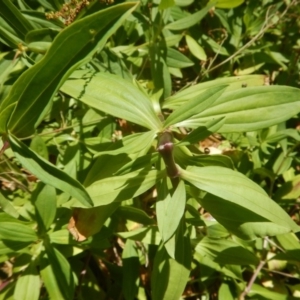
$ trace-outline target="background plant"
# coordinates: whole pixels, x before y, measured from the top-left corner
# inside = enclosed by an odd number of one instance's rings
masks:
[[[2,134],[0,214],[1,299],[177,299],[181,297],[193,299],[282,299],[299,297],[299,206],[298,126],[299,100],[299,1],[262,1],[259,6],[255,1],[143,1],[139,3],[123,1],[108,2],[16,1],[0,0],[0,24],[1,59],[0,64],[0,130]]]

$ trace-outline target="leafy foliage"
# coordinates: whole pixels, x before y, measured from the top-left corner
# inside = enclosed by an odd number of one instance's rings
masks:
[[[2,135],[0,169],[0,255],[2,266],[0,276],[0,299],[174,299],[296,299],[300,294],[299,263],[299,156],[300,70],[298,33],[300,8],[299,1],[248,1],[143,0],[139,2],[119,1],[104,1],[0,0],[0,131]]]

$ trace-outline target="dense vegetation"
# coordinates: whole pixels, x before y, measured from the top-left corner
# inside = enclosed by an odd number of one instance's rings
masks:
[[[299,189],[300,183],[299,151],[300,75],[300,2],[295,0],[230,1],[178,0],[143,0],[139,2],[86,0],[0,0],[0,131],[2,138],[0,145],[0,299],[32,300],[41,299],[165,299],[222,299],[296,299],[300,297]]]

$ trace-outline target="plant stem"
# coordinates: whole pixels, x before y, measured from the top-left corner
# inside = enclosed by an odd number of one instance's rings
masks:
[[[179,170],[176,165],[174,160],[173,153],[174,144],[173,143],[173,136],[171,132],[165,131],[159,137],[157,150],[160,154],[163,159],[166,166],[167,175],[172,179],[178,178],[179,174]],[[175,180],[174,184],[177,181]]]

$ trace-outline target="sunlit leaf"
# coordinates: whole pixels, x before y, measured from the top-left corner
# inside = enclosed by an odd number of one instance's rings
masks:
[[[136,6],[136,3],[128,2],[98,12],[73,23],[59,33],[44,57],[32,67],[22,74],[14,84],[8,96],[1,102],[0,109],[0,132],[6,132],[6,124],[10,119],[8,127],[16,136],[28,136],[34,132],[35,128],[43,119],[50,107],[52,98],[60,86],[76,68],[91,59],[93,54],[104,46],[108,38],[122,23],[128,16]]]
[[[18,222],[0,222],[0,238],[4,240],[16,241],[21,242],[34,242],[38,239],[35,231],[31,228]]]
[[[41,282],[37,269],[36,262],[32,261],[26,269],[24,273],[18,278],[16,286],[14,292],[14,298],[16,299],[31,300],[37,300],[39,299]]]
[[[282,86],[268,86],[264,87],[251,87],[224,93],[213,103],[208,107],[205,108],[202,112],[197,114],[185,121],[180,122],[175,125],[180,126],[195,128],[217,117],[226,117],[225,123],[218,131],[223,133],[228,132],[239,132],[252,131],[272,126],[290,118],[300,111],[300,90],[292,87]]]
[[[186,201],[186,195],[184,183],[185,182],[181,181],[172,196],[160,190],[165,190],[169,189],[165,186],[164,188],[162,185],[166,185],[166,181],[163,180],[160,185],[161,185],[158,190],[158,200],[156,203],[156,212],[158,225],[162,238],[164,242],[168,241],[175,232],[179,225],[184,212]],[[164,198],[160,198],[164,196]]]
[[[196,24],[204,18],[207,13],[214,5],[215,4],[210,4],[205,7],[197,12],[186,17],[178,20],[165,26],[165,29],[174,30],[180,30],[188,28]]]
[[[65,192],[77,198],[85,207],[89,207],[92,205],[92,201],[82,185],[79,182],[44,159],[31,150],[23,143],[17,139],[17,138],[10,134],[9,136],[10,144],[16,156],[22,165],[29,171],[46,184],[48,184]]]
[[[209,193],[199,200],[204,208],[211,213],[214,218],[226,228],[233,233],[238,236],[245,239],[253,239],[257,237],[272,236],[298,230],[300,229],[283,209],[271,199],[266,194],[263,189],[256,184],[241,173],[226,168],[214,167],[188,167],[187,170],[181,170],[181,177],[198,188]]]
[[[156,115],[152,106],[151,101],[147,96],[131,83],[115,75],[104,73],[98,73],[96,74],[90,74],[91,78],[89,79],[70,79],[61,87],[61,91],[71,96],[96,109],[112,115],[132,122],[143,126],[150,129],[158,130],[161,126],[160,121]]]

